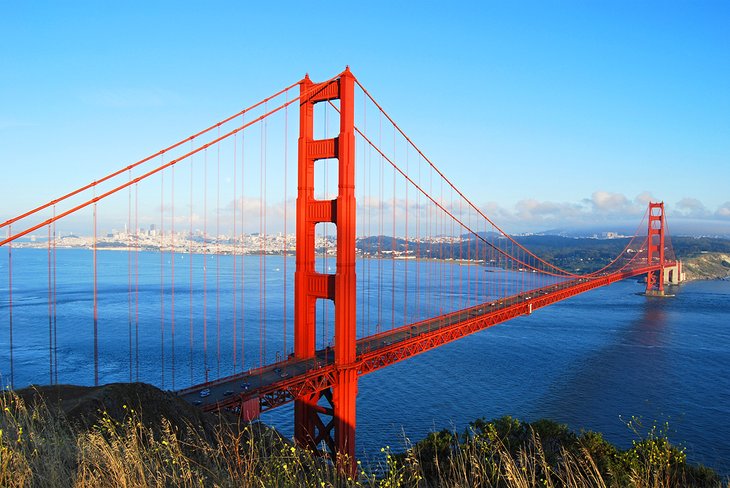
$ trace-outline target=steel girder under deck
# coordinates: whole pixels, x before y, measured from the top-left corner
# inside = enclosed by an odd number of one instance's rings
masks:
[[[529,314],[536,310],[587,291],[614,283],[624,279],[657,271],[659,265],[643,267],[609,275],[572,280],[529,291],[525,293],[486,303],[358,340],[355,367],[358,376],[364,375],[519,316]],[[272,376],[272,371],[279,370],[293,371],[303,369],[302,373],[270,381],[264,381],[250,389],[228,396],[213,398],[200,406],[205,410],[214,410],[224,408],[240,408],[248,402],[258,401],[258,411],[264,412],[298,399],[328,391],[336,384],[341,371],[323,351],[319,351],[318,356],[321,360],[308,363],[293,358],[289,360],[242,374],[235,375],[178,392],[188,399],[195,399],[202,388],[234,389],[241,381],[250,381],[254,378]],[[323,422],[319,429],[330,430]],[[318,407],[324,415],[327,407]]]

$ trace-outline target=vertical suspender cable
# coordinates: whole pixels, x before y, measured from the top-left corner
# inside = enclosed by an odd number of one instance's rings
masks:
[[[360,199],[360,204],[359,208],[361,213],[357,220],[360,224],[361,232],[361,242],[363,246],[366,242],[365,223],[365,210],[364,205],[368,205],[366,198],[366,184],[367,180],[366,165],[367,144],[362,143],[362,168],[361,187],[362,191]],[[365,287],[366,282],[365,280],[366,276],[365,267],[365,248],[363,247],[361,251],[361,261],[362,265],[360,271],[360,306],[358,312],[360,320],[360,337],[365,337],[366,319],[365,310],[367,306],[365,302],[366,298]],[[367,100],[363,96],[363,132],[367,133],[367,123],[366,112]]]
[[[12,281],[12,241],[9,241],[8,246],[8,281],[9,285],[8,287],[9,293],[8,302],[9,324],[9,343],[10,377],[10,388],[14,390],[14,362],[13,339],[13,298],[12,294],[13,290]],[[12,234],[12,225],[8,226],[7,236],[8,240]]]
[[[484,283],[483,291],[484,295],[484,301],[493,301],[493,296],[492,285],[493,281],[491,273],[485,272],[490,269],[492,265],[491,261],[491,257],[493,250],[490,246],[486,245],[484,247],[484,260],[485,264]],[[489,230],[488,222],[484,218],[484,226],[485,234],[486,238],[491,240],[491,236],[488,235]]]
[[[484,296],[483,290],[485,274],[480,265],[482,261],[482,255],[481,248],[487,246],[484,242],[475,237],[473,258],[475,262],[474,276],[475,280],[473,290],[473,296],[475,297],[476,303],[484,303],[483,294]],[[481,221],[478,215],[475,215],[476,224],[474,229],[478,233],[480,232],[479,227]],[[483,239],[487,238],[486,234],[484,234]]]
[[[267,288],[266,273],[267,231],[267,135],[268,119],[264,118],[262,122],[263,124],[263,146],[262,153],[263,157],[262,161],[263,195],[263,255],[262,253],[263,262],[262,271],[263,275],[262,291],[263,297],[262,314],[263,318],[262,323],[263,329],[264,359],[266,355],[266,342],[267,338],[266,323]],[[265,104],[265,111],[267,109]]]
[[[530,289],[535,289],[536,287],[536,282],[538,277],[535,276],[534,270],[535,266],[533,257],[529,255],[527,260],[529,265],[528,268],[529,273],[530,271],[529,279],[530,285]]]
[[[463,266],[459,265],[458,268],[459,275],[458,278],[458,288],[457,305],[459,308],[463,307],[463,300],[462,281],[463,283],[462,270]],[[460,264],[463,260],[463,234],[464,230],[462,226],[460,225],[456,227],[459,231],[458,239],[459,245],[459,252],[458,257]],[[459,220],[463,222],[463,212],[462,203],[461,199],[459,199]]]
[[[284,231],[283,235],[284,239],[283,248],[283,295],[284,299],[283,306],[283,352],[285,359],[287,356],[287,329],[288,325],[287,318],[287,311],[289,302],[287,292],[287,283],[288,279],[287,274],[287,218],[288,160],[288,105],[284,110],[284,180]],[[288,89],[285,93],[285,101],[288,102]]]
[[[363,169],[365,176],[363,179],[364,186],[363,187],[364,194],[363,203],[367,208],[367,227],[364,233],[364,237],[370,238],[372,235],[372,209],[374,200],[372,186],[372,152],[367,144],[363,142],[364,150],[367,148],[367,156],[363,155]],[[366,309],[363,314],[366,327],[366,336],[371,334],[372,319],[371,315],[372,295],[370,292],[372,288],[372,243],[367,238],[367,259],[363,252],[364,262],[367,266],[365,272],[364,281],[367,285],[367,294],[363,285],[363,305]],[[363,102],[364,112],[367,105],[367,101],[364,97]],[[367,121],[364,122],[367,130]]]
[[[469,303],[477,303],[474,299],[474,290],[473,290],[471,274],[472,268],[472,260],[471,245],[472,239],[469,233],[467,240],[467,259],[468,263],[467,274],[467,299]],[[472,213],[470,208],[467,208],[468,216],[468,226],[471,230],[471,217]],[[478,240],[475,237],[474,242],[476,248]]]
[[[193,251],[193,191],[194,169],[194,156],[190,155],[190,162],[189,217],[189,233],[188,238],[189,258],[188,262],[189,274],[189,363],[190,385],[194,384],[193,356],[194,330],[193,305],[193,262],[194,258]],[[192,151],[192,140],[190,144]]]
[[[515,246],[516,245],[512,244],[512,251],[510,254],[515,271],[517,275],[515,279],[514,293],[518,294],[522,293],[523,284],[525,279],[525,275],[522,271],[522,265],[519,261],[519,249],[515,250]]]
[[[94,367],[94,385],[98,386],[99,382],[98,371],[98,312],[97,289],[97,203],[94,201],[93,208],[93,282],[93,345]]]
[[[259,363],[261,367],[265,362],[265,330],[264,319],[265,317],[264,304],[265,297],[264,292],[264,264],[265,242],[266,237],[264,225],[265,209],[265,160],[264,162],[265,145],[264,141],[265,137],[265,120],[261,122],[260,143],[260,208],[259,237],[260,241],[259,264]]]
[[[517,285],[519,294],[523,294],[526,289],[525,287],[526,283],[526,275],[524,267],[523,262],[521,250],[516,248],[514,256],[515,260],[515,265],[519,274],[518,275],[518,281]]]
[[[217,359],[217,377],[221,376],[220,366],[221,360],[220,316],[220,229],[220,143],[216,144],[217,154],[216,213],[216,301],[216,337]],[[218,128],[218,137],[220,137],[220,125]]]
[[[489,300],[493,302],[497,299],[498,281],[499,274],[493,274],[497,273],[498,265],[496,260],[498,255],[494,246],[496,245],[495,240],[495,235],[493,226],[489,225],[485,218],[485,229],[491,233],[490,238],[491,245],[488,250],[489,266],[491,267],[494,273],[490,274],[489,285]]]
[[[373,198],[372,175],[373,170],[372,159],[372,151],[368,149],[368,156],[367,161],[363,160],[367,167],[367,194],[369,198],[367,202],[368,215],[367,220],[367,237],[372,236],[372,215],[374,198]],[[373,286],[372,275],[372,244],[368,241],[367,275],[367,284],[368,290],[366,322],[367,326],[367,335],[371,334],[372,319],[371,314],[371,310],[372,300],[370,292]],[[363,104],[366,105],[366,99]]]
[[[519,266],[521,277],[521,293],[523,293],[527,290],[526,283],[526,276],[527,269],[524,268],[524,265],[520,264]],[[517,255],[518,259],[523,262],[525,261],[523,255],[524,253],[520,250],[518,248]]]
[[[539,272],[535,271],[540,265],[531,255],[529,258],[530,267],[531,289],[535,289],[539,288],[540,280],[541,277]]]
[[[240,296],[241,332],[241,361],[241,370],[245,369],[245,310],[245,264],[244,223],[244,211],[245,181],[244,177],[245,147],[245,131],[241,131],[241,213],[241,257],[241,287]],[[245,126],[245,116],[241,115],[241,125]]]
[[[536,275],[535,268],[540,265],[538,263],[537,266],[533,258],[533,257],[528,255],[527,260],[528,266],[527,266],[529,274],[528,277],[529,286],[531,290],[536,289],[539,278],[540,277]]]
[[[494,248],[494,234],[486,218],[484,221],[484,232],[492,232],[489,238],[493,246],[489,246],[485,252],[488,260],[488,265],[493,272],[487,275],[489,277],[487,282],[489,293],[489,301],[495,301],[497,298],[497,282],[496,277],[500,275],[493,274],[497,271],[497,265],[495,259],[496,251]]]
[[[164,351],[165,347],[164,332],[164,248],[164,170],[160,174],[160,226],[159,233],[160,237],[159,242],[160,247],[159,251],[160,255],[160,352],[161,374],[161,384],[163,390],[165,387],[165,376],[164,372],[165,364],[165,356]],[[164,154],[161,161],[164,165]]]
[[[232,181],[233,189],[233,230],[232,234],[233,238],[232,252],[233,258],[232,281],[231,280],[232,290],[232,372],[236,373],[237,359],[237,291],[236,287],[237,273],[237,249],[236,245],[237,227],[237,209],[238,205],[237,198],[237,134],[234,134],[233,147],[233,177]]]
[[[405,227],[404,234],[405,238],[404,251],[405,260],[404,261],[404,273],[405,277],[404,290],[403,319],[403,323],[405,324],[409,323],[407,311],[408,299],[408,253],[409,249],[408,242],[408,190],[409,182],[405,181],[404,188],[405,186]],[[406,172],[410,177],[409,170],[409,154],[408,147],[406,144]]]
[[[53,335],[54,351],[55,383],[58,384],[58,357],[57,334],[57,266],[56,243],[56,225],[55,221],[56,207],[54,204],[53,209],[53,215],[54,219],[53,226]]]
[[[465,298],[467,306],[471,305],[472,301],[471,293],[472,289],[471,284],[471,233],[466,233],[467,236],[466,241],[467,252],[466,250],[467,258],[467,272],[466,285],[467,289]],[[469,208],[467,208],[467,213],[468,229],[463,229],[466,231],[471,228],[471,213]],[[460,207],[462,204],[462,199],[460,199]]]
[[[139,250],[140,246],[139,239],[138,204],[139,203],[138,188],[138,184],[135,182],[135,246],[136,244],[135,251],[135,381],[139,381]]]
[[[477,211],[477,220],[484,223],[484,232],[485,240],[481,243],[482,245],[479,254],[479,258],[483,263],[483,272],[481,273],[480,298],[482,302],[490,301],[490,295],[489,291],[491,282],[490,275],[487,271],[490,267],[490,261],[489,254],[490,250],[488,228],[487,222],[479,216]]]
[[[445,289],[445,285],[446,283],[444,274],[446,257],[443,250],[444,234],[444,224],[443,211],[439,209],[437,215],[438,234],[439,260],[439,283],[441,284],[441,288]],[[443,179],[439,179],[441,196],[440,199],[441,204],[445,206],[445,201],[443,195]],[[441,307],[439,311],[439,315],[443,315],[443,306],[446,300],[442,297],[438,297]]]
[[[415,239],[416,243],[416,259],[415,292],[416,296],[415,313],[415,321],[421,321],[421,312],[420,308],[421,300],[421,288],[420,275],[422,252],[422,248],[421,233],[422,227],[421,223],[422,215],[420,203],[420,192],[416,191],[416,207],[417,211],[416,220],[416,235]],[[420,156],[416,159],[418,167],[418,183],[419,187],[422,187],[421,173],[421,161]]]
[[[516,293],[516,291],[519,287],[519,276],[514,276],[516,272],[517,267],[514,258],[514,242],[509,242],[509,263],[511,271],[510,278],[507,284],[508,285],[507,296],[510,296]]]
[[[501,249],[499,239],[499,235],[494,225],[489,226],[492,233],[492,242],[495,246],[492,253],[492,257],[494,261],[495,272],[500,273],[495,276],[493,288],[494,290],[494,300],[499,300],[501,289],[501,283],[503,279],[502,266],[501,262],[503,257],[499,251]]]
[[[171,303],[170,305],[171,315],[171,385],[173,390],[175,390],[175,166],[173,165],[171,169],[171,222],[170,227],[171,236],[170,240],[171,274],[171,285],[170,289],[171,297]]]
[[[437,260],[434,266],[438,284],[440,285],[438,290],[445,289],[445,282],[443,278],[443,265],[445,257],[443,256],[442,249],[442,237],[443,235],[441,225],[441,210],[436,206],[433,210],[433,226],[434,238],[436,238],[435,248]],[[441,315],[441,309],[443,301],[440,291],[435,295],[434,304],[439,307],[438,315]],[[443,188],[441,184],[439,202],[443,205]],[[432,313],[436,313],[435,309]],[[433,177],[433,170],[432,173],[431,177]]]
[[[384,161],[381,153],[380,157],[379,186],[379,224],[378,247],[378,322],[376,328],[376,333],[380,332],[383,324],[382,312],[383,308],[383,266],[382,241],[384,228],[383,223],[384,197]],[[382,111],[379,118],[379,138],[378,147],[382,147]]]
[[[328,273],[328,258],[327,254],[329,241],[328,229],[329,231],[329,223],[322,225],[324,239],[323,244],[323,273]],[[322,313],[322,333],[323,347],[328,344],[328,319],[326,311],[327,307],[325,300],[320,300]],[[328,178],[329,170],[329,160],[325,158],[323,175],[324,183],[323,187],[322,200],[326,200],[330,197],[329,192]],[[327,139],[329,134],[328,121],[328,106],[324,104],[324,116],[323,120],[324,124],[324,139]]]
[[[475,304],[480,304],[484,302],[482,298],[482,286],[484,274],[479,271],[483,271],[480,266],[482,253],[480,249],[485,243],[477,236],[481,233],[479,229],[480,221],[478,215],[474,215],[476,223],[474,227],[475,229],[474,247],[471,255],[474,262],[472,289],[472,299]],[[486,235],[482,237],[486,240]]]
[[[392,234],[391,257],[391,329],[396,326],[395,315],[395,267],[396,265],[395,256],[397,244],[396,237],[396,170],[393,166],[393,185],[392,208],[393,213],[392,220]],[[393,160],[396,161],[396,132],[394,126],[393,139]]]
[[[435,222],[434,213],[435,209],[433,204],[427,202],[428,206],[427,213],[428,256],[429,260],[428,269],[428,276],[426,281],[429,291],[433,288],[430,285],[434,283],[433,276],[436,267],[433,260],[435,256],[433,242],[434,233],[433,226]],[[430,305],[427,309],[426,313],[430,316],[433,315],[434,306],[436,305],[435,295],[431,300],[427,301]],[[429,195],[433,195],[433,171],[427,168],[429,172],[428,174],[429,180]]]
[[[513,275],[513,262],[511,258],[511,253],[513,245],[508,239],[505,245],[504,244],[503,250],[506,254],[504,258],[505,260],[504,286],[502,297],[503,298],[511,295]]]
[[[53,384],[53,373],[54,369],[53,364],[53,344],[52,299],[52,281],[51,258],[51,227],[50,223],[47,227],[48,234],[47,251],[48,271],[48,275],[47,279],[48,283],[48,327],[49,353],[49,384]]]
[[[454,302],[455,298],[454,287],[454,276],[455,268],[454,264],[455,260],[455,232],[455,222],[453,218],[444,216],[449,219],[451,225],[450,234],[450,254],[451,262],[449,263],[450,273],[450,297],[451,295],[450,304],[450,312],[454,310]],[[450,192],[451,197],[450,200],[450,208],[451,212],[454,212],[454,194],[452,189]]]
[[[208,191],[207,179],[208,175],[207,166],[207,147],[204,151],[204,198],[203,250],[203,350],[203,362],[205,383],[209,382],[209,373],[207,353],[207,343],[208,339],[207,326],[207,250],[208,244],[207,221],[207,195]]]
[[[490,232],[489,242],[491,245],[486,247],[485,254],[489,268],[492,272],[487,275],[486,289],[488,294],[488,300],[492,302],[496,300],[497,280],[498,275],[496,274],[497,270],[496,257],[496,250],[494,249],[495,243],[495,234],[494,234],[491,226],[485,218],[485,232]]]
[[[128,311],[128,346],[129,352],[128,356],[129,366],[129,382],[133,382],[133,361],[132,316],[132,240],[131,235],[132,222],[131,218],[132,198],[132,186],[128,186],[128,207],[127,234],[127,254],[128,276],[128,287],[127,291]],[[131,168],[128,172],[128,180],[131,181]]]
[[[483,303],[487,301],[487,279],[488,275],[486,271],[488,267],[487,250],[488,247],[485,240],[489,238],[486,231],[486,225],[485,223],[484,240],[482,243],[476,242],[475,247],[475,258],[479,263],[483,263],[482,268],[478,267],[476,272],[478,276],[477,283],[477,288],[476,292],[479,302]],[[476,215],[477,222],[477,226],[479,226],[483,219],[480,219],[478,215]]]
[[[504,273],[502,273],[502,293],[500,294],[500,298],[505,298],[510,295],[507,286],[509,283],[510,274],[512,270],[512,260],[509,259],[509,249],[510,243],[508,239],[502,247],[502,251],[504,252],[503,258],[504,264]]]
[[[498,297],[500,300],[505,297],[505,292],[507,280],[508,264],[507,257],[501,252],[496,257],[498,263],[501,263],[501,267],[502,271],[500,272],[501,278],[499,281],[499,290]],[[507,253],[506,245],[503,245],[500,233],[497,237],[497,245],[499,246],[499,250]]]
[[[505,272],[503,275],[503,288],[501,298],[505,298],[510,295],[510,284],[512,269],[512,261],[510,257],[510,250],[511,242],[508,240],[506,240],[505,244],[501,247],[505,254],[504,257],[504,264]]]
[[[260,126],[259,155],[259,215],[259,303],[259,366],[263,366],[264,362],[263,339],[263,241],[265,237],[263,234],[263,209],[264,205],[263,198],[263,136],[263,122]]]
[[[501,279],[499,285],[500,290],[498,295],[501,301],[506,295],[507,276],[509,269],[509,264],[506,255],[507,249],[507,245],[502,242],[505,239],[499,239],[501,236],[501,232],[498,236],[498,243],[500,251],[501,251],[497,257],[498,262],[502,261],[501,262],[501,266],[502,270],[501,275]]]

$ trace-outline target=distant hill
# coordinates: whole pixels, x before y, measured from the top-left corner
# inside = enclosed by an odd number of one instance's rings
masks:
[[[584,237],[580,238],[554,235],[515,236],[516,241],[538,256],[564,269],[575,272],[590,272],[602,268],[620,253],[629,242],[629,238],[600,239]],[[420,243],[387,236],[373,236],[358,240],[357,247],[366,254],[376,255],[379,249],[387,254],[391,252],[406,253],[413,257],[444,259],[468,259],[479,260],[486,258],[499,259],[481,239],[463,236],[462,240],[445,237],[439,242]],[[678,258],[684,260],[698,256],[703,253],[730,253],[730,239],[711,237],[696,237],[677,236],[670,238],[673,248]],[[508,242],[504,239],[498,239],[493,235],[488,235],[485,240],[501,245]]]

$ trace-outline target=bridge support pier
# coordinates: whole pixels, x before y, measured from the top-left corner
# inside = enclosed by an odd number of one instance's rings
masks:
[[[333,388],[334,424],[335,435],[336,459],[338,466],[345,471],[356,471],[355,454],[356,408],[357,385],[358,381],[357,372],[354,368],[346,368],[338,372],[338,385]]]
[[[295,400],[294,413],[294,432],[296,442],[301,446],[309,449],[316,450],[318,445],[322,441],[321,433],[324,427],[318,414],[321,410],[324,414],[324,409],[318,405],[322,393],[316,393]]]
[[[298,177],[295,290],[295,357],[302,359],[316,358],[316,300],[331,299],[335,306],[334,345],[334,362],[338,371],[332,389],[295,400],[295,439],[300,445],[317,449],[323,442],[343,469],[354,470],[357,381],[356,360],[356,287],[355,256],[356,222],[355,176],[354,101],[354,77],[347,68],[336,80],[315,84],[306,76],[300,83],[300,134],[298,148]],[[315,269],[315,224],[331,222],[337,226],[336,274],[318,273]],[[314,104],[340,99],[340,134],[332,139],[314,140]],[[314,198],[314,165],[317,160],[338,158],[338,196],[333,200],[318,200]]]
[[[645,294],[648,296],[664,296],[665,272],[664,266],[665,262],[665,223],[664,206],[663,202],[655,203],[650,201],[649,208],[647,248],[647,265],[652,265],[659,264],[661,269],[647,273],[646,286],[646,290]]]

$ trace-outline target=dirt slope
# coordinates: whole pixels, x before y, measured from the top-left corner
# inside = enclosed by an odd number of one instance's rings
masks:
[[[712,253],[703,253],[687,258],[683,258],[683,270],[685,271],[687,280],[723,279],[730,276],[730,254],[710,252]]]
[[[57,406],[68,420],[81,426],[88,427],[94,424],[104,411],[114,419],[122,421],[132,408],[139,413],[144,424],[155,429],[161,425],[160,419],[165,417],[178,432],[183,432],[190,426],[210,439],[216,427],[222,423],[235,424],[237,420],[234,415],[224,412],[219,414],[205,413],[169,392],[163,391],[151,385],[142,383],[115,383],[94,387],[89,387],[70,385],[32,386],[15,392],[29,405],[42,399],[52,412]]]

